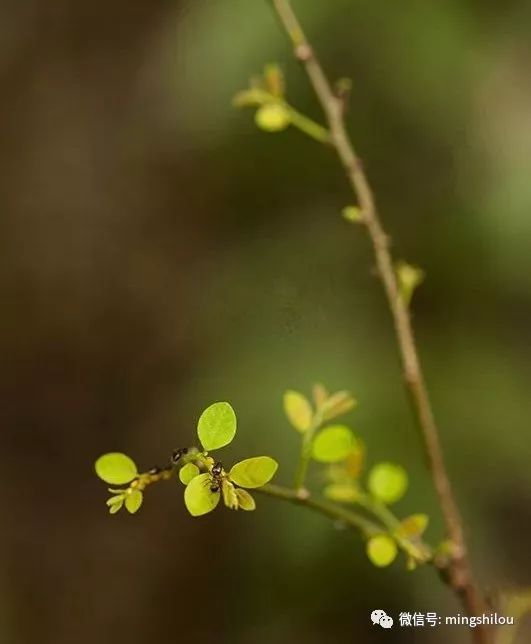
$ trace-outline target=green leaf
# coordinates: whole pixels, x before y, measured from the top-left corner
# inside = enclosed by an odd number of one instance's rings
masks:
[[[385,462],[375,465],[369,473],[368,482],[368,488],[372,495],[381,501],[387,504],[391,504],[401,499],[408,487],[408,478],[407,473],[403,467],[390,463]]]
[[[304,395],[296,391],[289,390],[284,393],[283,402],[284,410],[287,417],[292,426],[298,431],[303,433],[309,430],[312,424],[313,416],[313,412],[310,403]]]
[[[320,383],[316,383],[313,387],[313,398],[315,405],[318,410],[325,404],[329,396],[329,394],[325,386]]]
[[[141,506],[143,501],[143,493],[138,490],[134,489],[125,497],[125,506],[129,513],[133,514],[137,512]]]
[[[232,481],[238,485],[245,488],[256,488],[264,485],[272,479],[278,467],[278,463],[273,459],[267,456],[248,458],[235,464],[229,472],[229,476]]]
[[[120,485],[128,483],[134,479],[138,475],[137,467],[133,460],[123,453],[108,453],[99,457],[95,463],[95,470],[98,477],[107,483],[113,485]]]
[[[194,477],[185,489],[184,496],[185,505],[192,516],[200,516],[210,512],[218,505],[220,498],[220,492],[211,492],[210,487],[211,475],[208,473],[204,473]]]
[[[399,531],[401,535],[408,539],[416,539],[421,538],[427,527],[429,522],[429,515],[424,514],[414,514],[401,521]]]
[[[203,448],[207,451],[218,449],[227,445],[232,441],[235,435],[237,422],[235,412],[229,403],[225,402],[218,402],[211,405],[203,411],[198,422],[198,436]]]
[[[285,85],[284,76],[279,66],[275,63],[270,63],[265,66],[264,71],[264,82],[267,89],[271,94],[277,98],[281,98],[284,94]]]
[[[258,87],[251,87],[251,88],[238,92],[233,100],[233,105],[236,107],[242,107],[259,106],[267,102],[270,102],[271,98],[270,94],[266,91]]]
[[[324,490],[324,496],[337,502],[351,503],[356,502],[359,498],[359,491],[357,487],[353,485],[336,483],[338,484],[329,484]]]
[[[362,221],[363,217],[360,209],[356,206],[348,206],[342,209],[342,214],[343,218],[348,221],[354,223],[358,223]]]
[[[115,514],[120,510],[123,505],[123,499],[115,503],[109,507],[109,513],[111,514]]]
[[[354,438],[352,449],[345,460],[345,466],[349,477],[355,480],[359,478],[363,469],[365,457],[365,448],[362,442],[358,439]]]
[[[111,506],[116,504],[124,500],[124,494],[120,494],[109,498],[106,502],[106,506]]]
[[[229,481],[223,478],[222,485],[222,491],[223,499],[225,506],[230,509],[237,510],[239,505],[238,498],[235,486]]]
[[[334,463],[345,459],[349,454],[352,448],[354,438],[350,429],[343,425],[334,425],[325,428],[318,433],[313,442],[312,453],[313,458],[318,461],[324,463]]]
[[[200,471],[196,464],[190,462],[185,465],[180,469],[179,474],[179,478],[182,483],[186,485],[190,483],[192,479],[200,474]]]
[[[322,416],[324,421],[332,419],[345,414],[356,406],[357,402],[348,391],[340,391],[331,395],[322,406]]]
[[[246,511],[252,511],[256,509],[256,504],[254,499],[249,492],[241,488],[237,488],[236,492],[238,503],[238,507]]]
[[[368,557],[373,564],[378,567],[385,567],[389,565],[393,562],[397,555],[398,550],[395,541],[387,535],[377,535],[369,539],[367,543],[367,553]]]
[[[425,275],[424,271],[418,267],[409,264],[402,261],[397,263],[396,268],[396,272],[399,288],[400,295],[406,306],[409,306],[413,295],[418,286],[424,281]]]
[[[269,103],[262,106],[256,111],[255,120],[257,126],[264,131],[269,132],[276,132],[284,130],[291,124],[291,115],[289,110],[281,103]]]

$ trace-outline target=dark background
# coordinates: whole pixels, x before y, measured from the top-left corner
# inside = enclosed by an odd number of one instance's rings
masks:
[[[307,391],[315,380],[354,391],[361,405],[348,419],[369,447],[369,461],[392,459],[409,468],[412,489],[396,512],[428,511],[432,518],[427,538],[435,543],[442,537],[441,521],[400,380],[392,329],[363,231],[342,221],[339,211],[353,200],[332,154],[293,130],[272,136],[256,130],[251,113],[233,110],[230,99],[268,60],[280,61],[288,77],[288,94],[296,106],[321,120],[319,110],[266,2],[245,0],[47,2],[4,0],[0,5],[0,153],[1,415],[0,642],[7,644],[168,644],[182,640],[231,643],[418,642],[466,642],[466,629],[376,629],[367,619],[373,609],[454,615],[461,609],[430,568],[407,574],[402,562],[378,571],[366,560],[360,539],[303,510],[260,497],[255,515],[220,510],[198,521],[187,516],[176,482],[155,486],[138,516],[106,514],[105,489],[93,474],[93,461],[102,451],[125,450],[144,468],[166,460],[172,448],[193,442],[199,411],[215,400],[231,400],[240,420],[237,441],[223,453],[227,461],[261,452],[279,459],[279,482],[289,483],[299,441],[282,416],[281,395],[287,387]],[[530,469],[531,283],[530,257],[531,211],[531,6],[527,2],[335,0],[295,3],[329,73],[354,79],[348,123],[370,176],[397,255],[425,268],[428,280],[415,297],[415,321],[449,467],[466,522],[475,568],[487,588],[524,588],[530,585],[531,479]]]

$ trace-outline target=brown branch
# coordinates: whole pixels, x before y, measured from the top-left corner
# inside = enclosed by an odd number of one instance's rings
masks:
[[[388,238],[380,221],[371,187],[347,132],[344,120],[342,100],[336,96],[291,6],[290,0],[272,0],[274,8],[294,47],[294,54],[303,65],[327,119],[333,146],[346,172],[350,184],[358,200],[364,223],[372,245],[379,277],[382,283],[394,323],[406,387],[408,391],[415,418],[421,432],[430,470],[441,508],[448,536],[453,545],[453,556],[447,568],[448,581],[470,615],[480,615],[487,612],[483,597],[474,580],[468,557],[462,522],[446,469],[438,432],[419,359],[407,304],[401,298]],[[477,644],[484,644],[490,640],[486,627],[479,626],[472,632]]]

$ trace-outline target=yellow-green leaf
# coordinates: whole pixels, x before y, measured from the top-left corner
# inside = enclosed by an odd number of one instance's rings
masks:
[[[256,111],[255,118],[256,125],[261,129],[268,132],[276,132],[284,130],[290,125],[291,119],[290,111],[281,103],[269,103],[262,106]]]
[[[200,516],[210,512],[218,505],[220,498],[220,491],[213,493],[210,489],[211,475],[207,473],[194,477],[185,489],[184,496],[185,505],[192,516]]]
[[[185,465],[180,469],[179,474],[179,479],[183,484],[188,485],[192,479],[200,474],[200,471],[196,464],[190,462]]]
[[[284,410],[287,417],[292,426],[298,431],[303,433],[309,430],[312,424],[313,412],[310,403],[304,395],[296,391],[289,390],[284,393],[283,402]]]
[[[344,219],[350,222],[357,223],[362,221],[362,214],[360,209],[356,206],[348,206],[342,209],[342,215]]]
[[[406,567],[407,571],[414,571],[418,566],[417,562],[414,557],[410,556],[408,556],[406,562]]]
[[[319,409],[324,405],[329,395],[327,390],[325,386],[320,383],[316,383],[313,387],[313,398],[316,408]]]
[[[232,483],[228,480],[224,479],[222,483],[222,490],[223,498],[225,506],[230,509],[237,510],[239,505],[236,489]]]
[[[373,467],[369,473],[368,480],[368,488],[372,495],[381,501],[387,504],[391,504],[401,499],[408,487],[408,478],[407,473],[403,467],[390,463],[380,463]]]
[[[241,488],[237,488],[236,492],[239,508],[240,508],[246,511],[252,511],[256,509],[256,504],[254,499],[249,492]]]
[[[399,530],[401,535],[408,539],[420,538],[427,528],[429,521],[428,515],[424,514],[414,514],[401,521],[400,528]]]
[[[109,513],[111,514],[115,514],[120,510],[123,505],[123,499],[115,503],[109,507]]]
[[[264,71],[264,80],[266,88],[271,94],[277,98],[281,98],[284,93],[284,76],[279,66],[276,63],[266,64]]]
[[[424,271],[418,267],[414,266],[402,261],[397,263],[396,267],[396,271],[399,287],[400,295],[407,307],[408,306],[417,287],[424,281],[425,275]]]
[[[363,444],[359,439],[355,438],[353,442],[352,448],[345,460],[345,465],[348,475],[352,479],[358,479],[362,472],[364,464],[365,454],[365,448]]]
[[[235,464],[231,469],[229,473],[230,479],[239,486],[246,488],[256,488],[264,485],[272,479],[278,467],[278,463],[273,459],[267,456],[260,456],[246,459]]]
[[[324,496],[337,502],[352,503],[356,502],[359,498],[359,489],[353,485],[336,483],[328,485],[324,490]]]
[[[262,105],[262,104],[271,100],[269,93],[258,87],[252,87],[249,89],[243,90],[236,95],[233,100],[233,105],[236,107],[245,107]]]
[[[382,534],[370,538],[367,543],[367,554],[371,562],[378,567],[385,567],[389,565],[393,562],[397,555],[398,550],[395,541],[387,535]]]
[[[124,497],[124,494],[119,494],[109,498],[106,502],[106,506],[111,506],[123,501]]]
[[[347,458],[352,447],[354,438],[350,429],[343,425],[334,425],[325,428],[318,433],[314,440],[312,450],[312,455],[315,460],[325,463],[331,463],[338,462]]]
[[[136,465],[132,459],[123,453],[108,453],[99,457],[95,463],[95,470],[98,477],[107,483],[113,485],[120,485],[128,483],[134,479],[138,473]]]
[[[225,402],[218,402],[211,405],[203,411],[198,422],[198,437],[204,449],[208,451],[218,449],[227,445],[232,441],[235,435],[237,422],[235,412],[229,403]]]
[[[129,513],[133,514],[137,512],[140,508],[142,504],[143,500],[143,493],[138,490],[134,489],[129,493],[128,493],[125,499],[125,506]]]
[[[356,406],[357,402],[348,391],[340,391],[333,394],[327,399],[322,408],[323,420],[330,420],[346,413]]]

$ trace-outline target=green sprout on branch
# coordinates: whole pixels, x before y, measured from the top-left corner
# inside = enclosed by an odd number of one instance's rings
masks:
[[[228,402],[217,402],[206,408],[198,420],[197,431],[200,447],[181,448],[173,451],[168,464],[140,473],[134,461],[127,455],[115,452],[102,455],[94,464],[98,477],[112,486],[107,504],[112,515],[124,507],[132,515],[140,509],[146,488],[151,484],[176,478],[184,485],[184,503],[190,514],[196,517],[212,512],[222,500],[225,506],[232,510],[254,511],[257,505],[249,490],[308,507],[352,528],[358,529],[366,540],[366,554],[376,567],[390,566],[401,550],[406,556],[406,568],[412,570],[420,564],[434,561],[434,551],[422,541],[428,522],[426,514],[414,514],[403,519],[397,518],[389,506],[401,500],[408,488],[408,474],[402,466],[387,462],[379,463],[370,468],[364,485],[362,480],[367,452],[363,442],[346,424],[338,423],[337,419],[355,408],[358,401],[346,390],[330,394],[322,384],[313,387],[312,402],[303,394],[293,390],[286,391],[283,398],[283,407],[289,423],[300,436],[300,455],[295,470],[293,487],[285,487],[269,484],[278,469],[277,461],[268,456],[251,457],[238,462],[228,469],[210,454],[230,444],[235,437],[237,426],[236,414]],[[321,467],[319,500],[305,487],[312,462]]]
[[[184,499],[185,505],[192,516],[200,516],[215,510],[222,496],[226,508],[253,511],[256,506],[254,499],[247,490],[263,486],[272,479],[278,467],[275,460],[267,456],[252,457],[237,463],[227,472],[221,463],[213,459],[208,453],[229,445],[235,437],[237,424],[235,412],[228,402],[216,402],[203,411],[198,422],[197,433],[202,450],[197,447],[174,450],[169,464],[163,468],[155,467],[144,473],[139,473],[136,465],[130,457],[121,453],[106,453],[95,462],[96,475],[106,483],[114,485],[129,485],[123,489],[108,488],[113,495],[107,502],[111,514],[117,513],[123,505],[132,514],[138,511],[143,501],[143,492],[148,485],[158,481],[171,479],[177,469],[181,483],[185,484]]]

